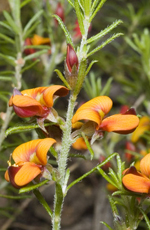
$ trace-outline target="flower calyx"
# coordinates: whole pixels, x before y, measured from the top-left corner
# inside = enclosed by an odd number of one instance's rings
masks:
[[[67,80],[67,81],[73,90],[75,88],[77,80],[78,75],[79,63],[77,55],[73,47],[69,44],[67,46],[67,52],[65,64],[65,76]]]

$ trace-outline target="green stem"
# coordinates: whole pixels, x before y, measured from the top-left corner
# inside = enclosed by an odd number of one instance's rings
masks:
[[[74,96],[73,98],[72,93],[69,100],[67,115],[66,120],[66,125],[64,129],[63,137],[62,142],[62,146],[58,162],[58,169],[60,174],[60,178],[59,182],[63,187],[63,183],[65,178],[65,174],[67,163],[68,156],[71,144],[72,144],[71,135],[72,125],[71,121],[73,116],[74,106],[75,108],[76,97]]]
[[[54,206],[54,210],[52,218],[52,222],[53,230],[58,230],[60,229],[61,215],[62,208],[64,199],[62,191],[60,184],[57,183],[55,189],[55,194],[54,201],[55,199]]]
[[[67,114],[66,121],[66,125],[64,129],[62,141],[62,146],[58,161],[58,170],[60,175],[59,184],[58,183],[56,184],[54,202],[54,210],[53,214],[52,221],[53,230],[59,230],[60,228],[61,217],[61,213],[63,205],[65,191],[66,189],[66,185],[64,184],[65,180],[66,169],[69,151],[72,143],[71,136],[72,125],[71,120],[72,118],[75,105],[76,97],[73,97],[71,93],[69,101]]]

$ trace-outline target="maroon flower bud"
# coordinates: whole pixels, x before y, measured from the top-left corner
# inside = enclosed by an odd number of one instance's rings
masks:
[[[77,57],[76,53],[73,48],[69,43],[67,46],[67,50],[66,63],[69,71],[71,74],[73,66],[76,66],[76,69],[78,69],[78,65],[79,65],[78,61],[78,57]]]
[[[59,4],[58,2],[57,7],[55,13],[55,14],[59,16],[64,23],[64,10],[60,2]]]
[[[28,55],[32,54],[36,52],[35,49],[31,48],[26,48],[28,49],[24,49],[24,53],[27,55]],[[24,46],[28,46],[33,45],[30,38],[26,38],[24,45]]]

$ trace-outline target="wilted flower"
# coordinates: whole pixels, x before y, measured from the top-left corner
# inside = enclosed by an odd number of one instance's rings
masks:
[[[42,177],[42,176],[47,178],[49,180],[50,176],[46,167],[47,167],[47,153],[50,147],[56,142],[54,139],[50,138],[47,138],[43,139],[39,139],[27,142],[27,143],[22,144],[15,149],[12,154],[12,157],[15,163],[12,166],[10,161],[9,164],[8,169],[5,174],[5,178],[6,180],[11,182],[11,183],[14,187],[18,188],[22,187],[26,185],[36,178],[38,176]]]

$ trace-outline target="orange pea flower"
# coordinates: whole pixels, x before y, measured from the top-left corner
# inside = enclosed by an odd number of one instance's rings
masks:
[[[134,108],[129,110],[123,114],[116,114],[105,118],[105,115],[111,110],[112,106],[112,101],[109,97],[105,96],[99,96],[83,104],[76,112],[72,119],[73,124],[79,121],[80,120],[91,121],[95,123],[96,124],[95,129],[100,132],[103,131],[120,133],[121,134],[127,134],[132,132],[135,130],[139,123],[139,119],[135,114]]]
[[[16,89],[14,89],[14,91],[13,95],[10,99],[9,102],[9,106],[13,106],[15,112],[18,116],[23,118],[28,117],[33,117],[35,116],[39,118],[47,118],[48,120],[48,116],[51,113],[54,99],[58,96],[65,96],[67,95],[69,91],[66,87],[59,85],[51,85],[53,86],[45,87],[40,87],[21,91],[21,92]]]
[[[48,175],[48,171],[46,167],[47,165],[47,153],[50,147],[56,142],[54,139],[50,138],[46,138],[44,139],[39,139],[27,142],[27,143],[22,144],[15,149],[12,154],[12,157],[15,163],[12,166],[10,161],[9,166],[5,174],[5,178],[6,180],[11,182],[12,185],[17,188],[23,187],[29,183],[39,175],[40,177],[46,175],[46,178],[49,179],[50,172]]]
[[[131,137],[131,141],[134,143],[138,141],[140,137],[144,134],[145,131],[149,131],[150,129],[150,118],[147,116],[143,116],[140,120],[139,125],[135,131],[133,133]]]
[[[38,46],[36,45],[50,45],[50,40],[49,38],[45,38],[40,36],[36,34],[31,38],[26,38],[24,45],[25,46],[34,45]],[[25,48],[24,51],[25,54],[28,55],[32,54],[36,52],[36,50],[32,48]]]
[[[45,38],[40,36],[36,34],[34,34],[34,35],[31,39],[32,46],[33,45],[42,45],[46,44],[50,45],[50,39],[49,38]]]
[[[81,137],[77,139],[72,145],[73,148],[77,150],[87,150],[87,147],[85,142],[83,138],[84,137]]]
[[[143,157],[143,158],[140,162],[140,171],[136,171],[138,170],[133,166],[123,172],[124,175],[122,180],[123,184],[128,190],[139,193],[143,193],[150,194],[150,178],[149,180],[150,174],[150,153],[147,154],[147,155]]]

